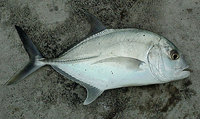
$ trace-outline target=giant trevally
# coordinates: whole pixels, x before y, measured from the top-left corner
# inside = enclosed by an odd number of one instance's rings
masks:
[[[84,100],[84,105],[90,104],[92,102],[106,90],[118,88],[122,87],[147,85],[154,84],[160,84],[172,81],[186,78],[190,75],[190,71],[187,70],[189,66],[185,61],[183,55],[172,42],[161,36],[156,34],[149,31],[132,28],[122,29],[108,29],[94,16],[90,14],[85,12],[89,22],[91,23],[91,32],[88,37],[81,42],[70,49],[57,58],[53,59],[47,59],[43,57],[36,47],[21,28],[19,26],[15,26],[16,29],[30,58],[29,63],[18,73],[11,78],[6,84],[9,85],[23,79],[41,67],[45,65],[49,65],[58,72],[67,78],[78,83],[86,88],[87,92],[87,97],[85,101]]]

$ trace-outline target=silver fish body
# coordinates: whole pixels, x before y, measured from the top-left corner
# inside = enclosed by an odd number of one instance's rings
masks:
[[[6,84],[9,85],[21,80],[25,78],[32,73],[41,67],[45,65],[49,65],[62,75],[69,79],[78,83],[86,88],[87,92],[87,97],[84,103],[86,105],[92,102],[106,90],[130,86],[138,86],[164,83],[185,78],[189,76],[190,72],[186,70],[189,67],[185,61],[181,52],[177,49],[175,45],[165,38],[149,31],[136,29],[132,28],[128,29],[107,29],[97,18],[92,15],[88,13],[84,12],[88,18],[88,20],[91,24],[92,28],[88,38],[87,38],[57,58],[53,59],[47,59],[43,57],[32,42],[21,28],[17,26],[15,26],[18,33],[24,45],[25,49],[29,55],[30,61],[26,66],[9,80]]]
[[[153,45],[158,43],[161,38],[157,35],[151,32],[135,29],[107,29],[86,39],[82,42],[70,50],[59,58],[51,60],[53,62],[48,62],[49,64],[59,68],[75,78],[90,85],[98,88],[99,89],[104,90],[122,87],[129,86],[136,86],[153,84],[160,83],[164,83],[153,75],[149,67],[148,60],[148,54],[150,50]]]

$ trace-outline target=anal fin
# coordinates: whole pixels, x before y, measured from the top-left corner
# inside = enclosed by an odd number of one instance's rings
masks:
[[[86,88],[87,92],[87,97],[83,104],[86,105],[90,104],[91,103],[96,99],[99,97],[97,96],[100,96],[103,92],[103,90],[101,90],[95,87],[81,81],[73,77],[65,72],[61,69],[55,66],[52,66],[54,69],[62,75],[71,80],[77,83]]]
[[[83,104],[86,105],[90,104],[91,103],[99,97],[103,92],[103,91],[95,87],[94,87],[87,85],[88,86],[83,86],[86,88],[87,92],[87,97]]]

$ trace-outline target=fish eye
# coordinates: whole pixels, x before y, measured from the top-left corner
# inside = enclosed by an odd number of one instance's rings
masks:
[[[171,49],[170,54],[172,60],[176,60],[179,59],[179,55],[177,51],[176,50],[172,50]]]

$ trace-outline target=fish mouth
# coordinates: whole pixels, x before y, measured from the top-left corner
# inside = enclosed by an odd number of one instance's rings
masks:
[[[179,69],[176,74],[176,77],[180,77],[180,79],[185,79],[183,78],[189,77],[189,76],[192,71],[193,70],[189,69],[189,66],[185,66],[187,67],[181,68]]]
[[[186,68],[181,71],[186,71],[193,72],[193,70],[189,68]]]
[[[181,71],[186,72],[193,72],[193,70],[188,67],[190,66],[186,66],[186,67],[181,70]]]
[[[179,78],[179,79],[183,79],[189,77],[191,72],[193,72],[190,68],[189,70],[189,66],[188,66],[180,70],[181,71],[177,74]]]

